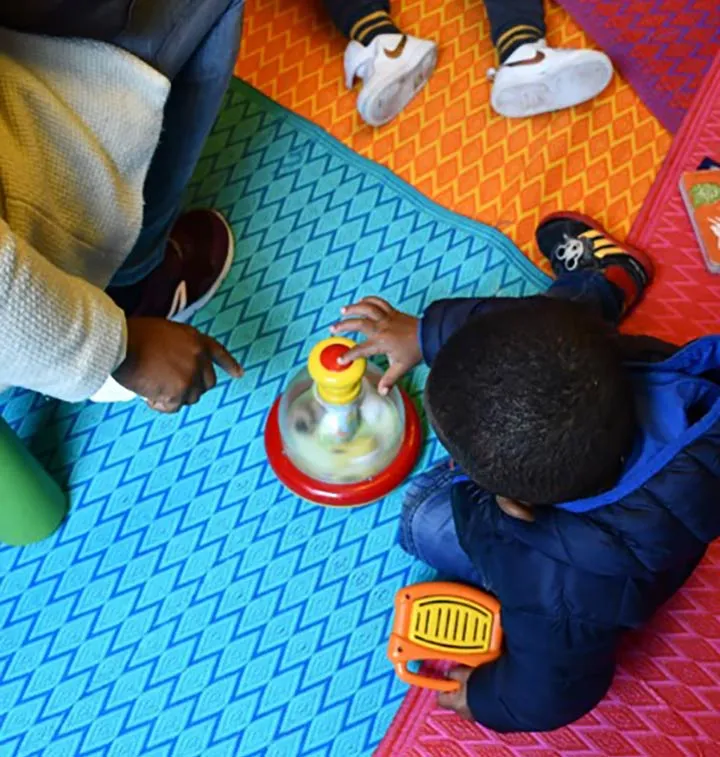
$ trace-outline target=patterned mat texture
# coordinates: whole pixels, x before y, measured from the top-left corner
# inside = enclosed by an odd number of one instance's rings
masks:
[[[573,17],[612,58],[617,68],[663,125],[673,133],[677,131],[720,45],[720,4],[713,0],[607,0],[559,0]]]
[[[482,0],[392,0],[393,14],[408,33],[437,40],[440,46],[438,69],[424,92],[392,123],[375,131],[362,123],[355,109],[357,91],[344,90],[342,57],[346,42],[328,21],[320,0],[247,0],[242,47],[235,74],[289,109],[317,123],[355,151],[386,166],[433,201],[467,216],[503,229],[536,264],[543,265],[532,243],[534,231],[542,215],[561,209],[581,211],[595,216],[613,233],[626,237],[670,145],[670,135],[620,75],[598,99],[574,109],[531,119],[504,119],[491,112],[487,69],[497,65]],[[554,46],[587,47],[594,44],[562,7],[547,4],[548,39]]]
[[[682,172],[696,170],[706,156],[720,162],[720,49],[713,63],[704,80],[690,110],[673,142],[670,152],[640,214],[632,228],[630,238],[634,245],[651,251],[658,264],[657,276],[646,303],[631,316],[627,327],[635,333],[650,332],[669,341],[681,343],[704,334],[720,332],[720,276],[711,274],[706,268],[679,190]]]
[[[62,530],[46,542],[26,549],[0,549],[0,754],[27,757],[169,757],[306,757],[370,755],[385,733],[405,694],[384,657],[393,597],[398,588],[428,575],[394,545],[401,491],[375,505],[352,511],[329,511],[300,501],[281,488],[264,459],[262,435],[267,408],[339,314],[339,308],[360,295],[377,292],[416,313],[432,299],[450,294],[530,294],[544,288],[546,280],[501,233],[438,208],[383,169],[362,159],[316,128],[236,81],[191,190],[192,203],[218,207],[229,216],[238,239],[238,254],[228,282],[196,322],[230,347],[246,366],[246,378],[233,384],[225,380],[198,405],[173,417],[154,414],[139,403],[117,406],[61,405],[18,390],[0,400],[4,415],[72,493],[72,513]],[[422,460],[426,465],[441,453],[431,442]]]

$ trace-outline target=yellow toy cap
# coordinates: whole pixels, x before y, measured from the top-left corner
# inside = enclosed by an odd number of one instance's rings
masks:
[[[308,369],[311,377],[316,384],[319,396],[322,400],[331,404],[340,405],[348,404],[357,398],[361,390],[362,382],[366,369],[366,361],[363,357],[348,364],[339,363],[339,359],[356,344],[353,340],[342,337],[333,337],[318,343],[311,352],[308,361]]]

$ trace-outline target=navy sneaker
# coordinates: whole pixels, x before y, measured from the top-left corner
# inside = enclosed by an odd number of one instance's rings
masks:
[[[595,270],[604,271],[615,266],[620,266],[628,273],[636,288],[636,299],[640,296],[650,283],[654,274],[654,265],[648,255],[626,243],[620,241],[613,237],[591,218],[580,214],[560,212],[547,216],[540,224],[536,232],[536,237],[539,249],[550,262],[555,275],[582,270]]]

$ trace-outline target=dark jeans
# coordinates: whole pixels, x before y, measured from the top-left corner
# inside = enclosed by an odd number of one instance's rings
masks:
[[[493,42],[497,47],[510,30],[517,29],[517,39],[503,47],[501,56],[503,60],[525,41],[544,36],[546,31],[545,27],[542,0],[484,0],[490,23]],[[376,11],[390,12],[390,0],[324,0],[329,14],[340,31],[347,36],[357,21]]]
[[[404,550],[436,569],[441,576],[473,584],[491,591],[478,566],[474,566],[460,545],[454,521],[451,500],[451,491],[457,472],[451,468],[450,461],[445,461],[415,477],[408,488],[403,505],[399,535],[399,543]],[[585,303],[610,323],[618,324],[623,311],[622,293],[599,272],[577,271],[560,276],[548,289],[546,296]]]
[[[451,491],[456,475],[448,459],[417,476],[411,481],[404,499],[398,541],[402,549],[434,568],[442,578],[454,579],[485,588],[485,582],[459,543],[451,505]]]
[[[111,41],[144,60],[171,80],[172,86],[164,114],[163,133],[151,164],[144,188],[145,210],[141,234],[127,261],[111,283],[115,286],[128,286],[145,277],[162,261],[168,233],[180,209],[184,193],[221,106],[233,69],[239,48],[244,0],[135,0],[126,29]]]

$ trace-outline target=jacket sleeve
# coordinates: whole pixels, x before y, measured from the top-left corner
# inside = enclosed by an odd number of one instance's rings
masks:
[[[543,648],[541,640],[543,623],[550,620],[533,618],[523,620],[525,627],[518,635],[513,628],[506,627],[505,648],[502,656],[495,662],[475,669],[468,680],[467,693],[470,711],[477,722],[497,732],[533,732],[553,730],[574,722],[594,708],[607,692],[614,674],[615,636],[605,638],[601,644],[574,649],[572,636],[576,629],[572,629],[568,637],[548,648]]]
[[[13,234],[6,222],[0,219],[0,385],[18,386],[71,402],[84,400],[96,392],[124,359],[126,346],[126,321],[123,313],[103,291],[85,281],[62,272],[30,246]]]
[[[462,326],[468,321],[496,306],[503,300],[488,298],[454,298],[435,301],[426,310],[420,322],[419,339],[424,360],[428,365],[432,364],[438,352],[445,342]]]

